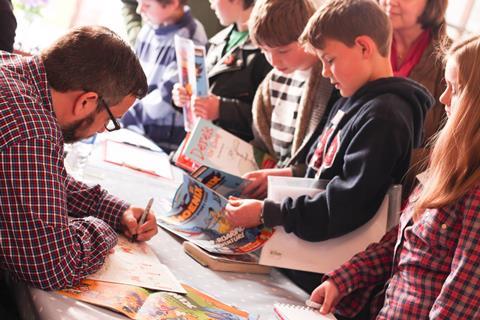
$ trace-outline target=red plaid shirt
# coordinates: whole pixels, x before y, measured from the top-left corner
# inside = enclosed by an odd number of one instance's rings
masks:
[[[364,252],[358,254],[340,268],[328,275],[338,287],[341,293],[346,294],[337,308],[338,313],[347,316],[355,316],[369,301],[372,318],[383,319],[480,319],[480,184],[453,204],[439,209],[428,209],[417,223],[412,223],[412,203],[417,194],[412,196],[409,205],[401,217],[399,226],[387,233],[379,243],[370,245]]]
[[[118,230],[120,226],[119,216],[128,208],[128,204],[109,195],[98,186],[90,187],[71,178],[65,170],[63,162],[63,137],[58,123],[55,117],[45,70],[39,58],[21,58],[0,52],[0,267],[15,277],[37,287],[48,289],[55,289],[76,284],[84,277],[100,268],[109,250],[116,244],[117,236],[114,229]],[[69,215],[76,218],[70,221],[66,219]]]

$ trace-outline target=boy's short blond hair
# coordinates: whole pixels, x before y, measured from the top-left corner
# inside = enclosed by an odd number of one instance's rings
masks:
[[[371,38],[377,46],[379,53],[384,57],[389,56],[390,52],[392,33],[392,27],[389,18],[378,4],[372,0],[329,0],[324,3],[309,21],[301,37],[301,42],[311,49],[324,49],[326,39],[331,39],[342,42],[349,47],[353,46],[357,37],[362,36],[367,36]]]
[[[315,5],[309,0],[257,0],[251,13],[248,25],[251,39],[258,45],[262,46],[264,45],[273,48],[287,45],[298,40],[304,29],[308,21],[315,11]]]

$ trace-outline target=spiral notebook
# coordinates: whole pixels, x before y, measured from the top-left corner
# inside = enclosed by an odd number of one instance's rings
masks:
[[[274,310],[277,316],[281,320],[336,320],[336,317],[332,314],[323,315],[318,312],[320,311],[305,306],[291,305],[287,304],[275,303],[274,306]]]

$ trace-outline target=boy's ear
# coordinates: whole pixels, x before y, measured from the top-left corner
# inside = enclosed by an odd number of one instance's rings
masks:
[[[74,106],[72,112],[73,116],[74,116],[80,119],[84,118],[92,113],[97,108],[98,94],[94,92],[86,92],[78,96],[74,103]]]
[[[358,36],[355,40],[355,45],[357,45],[360,49],[364,58],[368,58],[372,56],[376,49],[376,46],[374,42],[370,37],[366,36]]]

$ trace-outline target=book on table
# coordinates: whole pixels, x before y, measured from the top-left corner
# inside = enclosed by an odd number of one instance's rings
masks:
[[[197,320],[216,319],[245,320],[249,319],[249,314],[243,311],[226,304],[214,298],[199,290],[184,284],[182,286],[187,295],[181,295],[170,292],[156,292],[140,287],[85,279],[78,286],[57,291],[59,294],[85,302],[104,307],[122,314],[132,319],[141,320],[153,320],[182,319]]]
[[[127,142],[119,142],[111,140],[106,140],[104,146],[104,161],[156,176],[172,179],[172,175],[171,166],[167,157],[164,153],[142,146],[133,145]]]
[[[181,160],[188,159],[185,164],[180,161],[179,166],[190,172],[202,165],[221,170],[230,174],[241,177],[246,173],[260,169],[273,168],[276,163],[273,157],[239,138],[225,130],[204,119],[199,119],[190,133],[185,139],[182,147],[177,153],[176,158]],[[188,163],[192,164],[192,169],[188,168]]]
[[[183,244],[184,251],[190,256],[202,265],[216,271],[236,272],[253,273],[265,274],[271,272],[271,267],[259,264],[259,257],[254,253],[247,253],[239,255],[232,255],[216,254],[210,253],[201,248],[194,243],[186,240]]]
[[[185,293],[183,288],[167,266],[161,263],[153,251],[146,242],[131,242],[124,236],[119,236],[118,243],[114,248],[114,251],[107,256],[101,269],[87,277],[87,279],[138,286],[154,290],[163,290],[181,293]]]

